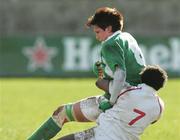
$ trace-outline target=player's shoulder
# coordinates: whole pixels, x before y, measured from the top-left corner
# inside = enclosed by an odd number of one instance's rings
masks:
[[[122,32],[121,31],[117,31],[115,32],[105,40],[102,44],[102,45],[106,46],[108,44],[112,44],[118,39],[116,38],[120,38],[119,37]]]
[[[144,83],[140,83],[142,84],[138,84],[137,87],[141,89],[141,90],[147,92],[145,93],[150,93],[148,92],[155,94],[156,92],[156,90],[148,85]]]
[[[136,43],[136,40],[133,35],[127,32],[122,32],[120,36],[121,39],[124,40],[129,41],[127,42],[131,41],[129,42],[134,42],[135,41]]]
[[[127,91],[129,91],[129,94],[132,96],[146,96],[151,95],[155,93],[155,90],[147,85],[143,83],[139,84],[137,86],[133,86],[128,89]]]

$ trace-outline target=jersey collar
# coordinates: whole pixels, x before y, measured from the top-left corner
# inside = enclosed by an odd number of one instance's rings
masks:
[[[152,92],[152,93],[156,93],[157,91],[153,88],[143,83],[141,84],[139,84],[138,87],[145,87],[146,90]]]
[[[122,32],[119,30],[115,32],[104,41],[103,42],[103,43],[107,41],[118,34],[120,34]]]

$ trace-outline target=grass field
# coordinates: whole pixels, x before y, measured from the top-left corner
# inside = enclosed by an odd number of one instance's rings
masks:
[[[96,88],[94,84],[95,79],[66,79],[62,80],[58,79],[0,79],[0,140],[24,140],[45,120],[51,115],[53,110],[61,104],[72,102],[90,96],[94,95],[101,94],[101,91]],[[149,127],[142,136],[142,140],[180,140],[180,80],[176,79],[172,79],[174,80],[169,80],[165,88],[160,91],[160,95],[165,103],[165,111],[163,116],[159,122]],[[61,133],[57,135],[54,139],[55,140],[56,138],[69,133],[85,129],[95,125],[94,123],[70,123],[65,125]]]

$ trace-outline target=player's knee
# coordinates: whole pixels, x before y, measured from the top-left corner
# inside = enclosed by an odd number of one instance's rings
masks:
[[[72,111],[73,113],[72,108],[73,105],[71,104],[66,104],[68,105],[63,105],[59,107],[54,111],[52,116],[55,121],[62,126],[63,124],[67,122],[74,121],[74,117]]]
[[[53,113],[52,116],[56,116],[63,111],[64,106],[62,106],[58,107]]]
[[[61,127],[66,121],[65,110],[63,105],[59,107],[53,112],[52,117]]]

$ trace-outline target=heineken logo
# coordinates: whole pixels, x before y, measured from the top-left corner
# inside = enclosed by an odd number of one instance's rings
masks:
[[[56,47],[51,46],[47,46],[47,45],[44,39],[40,37],[39,39],[38,37],[33,46],[27,46],[24,48],[23,49],[23,54],[27,57],[29,62],[28,61],[27,69],[32,72],[38,70],[36,69],[41,69],[47,72],[49,72],[53,70],[53,68],[52,59],[57,55],[58,51]]]
[[[46,43],[45,39],[41,38],[37,38],[32,46],[24,46],[22,51],[24,55],[27,59],[27,70],[31,72],[35,72],[40,69],[46,72],[51,72],[53,71],[59,73],[74,72],[78,73],[83,72],[92,72],[92,67],[95,62],[99,59],[100,44],[95,44],[93,39],[89,37],[64,37],[53,41],[60,42],[61,46],[57,44],[56,46],[52,46]],[[164,40],[164,42],[160,42],[155,44],[148,45],[145,43],[140,43],[140,47],[142,50],[147,63],[148,64],[154,64],[162,66],[166,70],[176,73],[180,73],[180,38],[169,38],[168,40]],[[58,49],[62,53],[58,55]],[[54,60],[57,55],[58,59]]]

